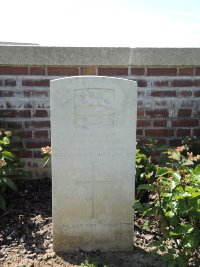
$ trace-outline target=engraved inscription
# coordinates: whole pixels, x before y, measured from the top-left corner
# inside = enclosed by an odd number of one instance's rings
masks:
[[[91,126],[89,125],[98,126],[113,126],[114,124],[114,90],[108,89],[78,89],[74,90],[74,108],[75,106],[74,115],[74,122],[76,126]]]
[[[55,225],[55,229],[64,229],[68,230],[77,229],[86,229],[91,228],[93,229],[98,227],[109,228],[126,228],[133,227],[134,225],[133,223],[125,222],[121,222],[119,223],[106,223],[101,225],[95,224],[67,224],[59,225]]]

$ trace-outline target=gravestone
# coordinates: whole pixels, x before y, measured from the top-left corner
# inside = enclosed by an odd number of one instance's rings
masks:
[[[132,249],[133,241],[133,211],[132,207],[134,198],[135,149],[136,143],[136,111],[137,89],[136,82],[118,78],[87,76],[80,76],[60,79],[51,81],[50,96],[51,122],[52,167],[53,193],[53,246],[55,251],[64,251],[68,252],[80,250],[89,251],[97,250],[106,251],[123,251]]]

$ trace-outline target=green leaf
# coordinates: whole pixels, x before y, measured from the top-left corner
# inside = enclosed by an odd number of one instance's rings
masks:
[[[0,194],[4,193],[7,187],[7,186],[3,181],[1,177],[0,180]]]
[[[191,235],[186,235],[182,241],[182,243],[183,243],[185,248],[190,248],[194,247],[195,243],[195,239],[193,234],[189,234]]]
[[[169,183],[169,189],[172,190],[176,187],[176,185],[174,181],[172,180],[170,180]]]
[[[180,234],[174,231],[170,231],[169,234],[171,236],[178,236]]]
[[[133,206],[134,209],[139,210],[143,210],[143,206],[140,202],[136,201]]]
[[[200,164],[198,164],[194,169],[194,174],[200,174]]]
[[[188,159],[186,160],[182,163],[182,165],[187,166],[194,165],[194,162],[192,160]]]
[[[6,145],[10,144],[10,141],[8,137],[4,137],[3,140],[3,144]]]
[[[181,174],[180,176],[179,172],[174,172],[173,175],[173,177],[176,183],[179,183],[181,179]]]
[[[185,258],[181,256],[179,256],[176,258],[178,265],[178,266],[182,267],[186,267],[187,265]]]
[[[174,216],[176,214],[172,211],[169,211],[165,213],[165,216],[170,218]]]
[[[194,198],[200,196],[200,192],[193,192],[195,193],[191,193],[191,196]]]
[[[2,180],[12,189],[15,191],[17,191],[17,187],[13,181],[9,178],[8,177],[4,177]]]
[[[5,210],[6,208],[5,200],[3,196],[0,194],[0,209]]]
[[[159,167],[156,172],[156,177],[160,176],[164,176],[165,174],[169,173],[169,172],[168,168],[164,167]]]
[[[158,241],[152,241],[151,243],[151,247],[160,247],[162,245],[162,241],[160,240]]]
[[[149,221],[145,221],[143,225],[142,224],[142,229],[146,230],[148,227],[150,223]]]
[[[172,193],[162,193],[161,195],[164,197],[171,198],[172,197]]]
[[[178,200],[178,199],[182,199],[188,197],[189,197],[192,195],[187,192],[182,192],[184,193],[179,192],[181,193],[174,195],[174,198]]]
[[[2,151],[2,156],[3,154],[4,158],[11,160],[16,160],[17,157],[11,152],[9,151]]]
[[[50,156],[48,155],[43,158],[44,164],[43,166],[44,168],[47,164],[50,158]]]
[[[175,267],[175,261],[173,260],[169,260],[167,264],[167,267]]]
[[[175,150],[171,152],[173,153],[171,154],[172,158],[178,161],[180,161],[181,156],[179,152]]]
[[[137,188],[138,190],[143,189],[150,191],[152,191],[152,186],[148,184],[141,184],[143,185],[139,185]]]

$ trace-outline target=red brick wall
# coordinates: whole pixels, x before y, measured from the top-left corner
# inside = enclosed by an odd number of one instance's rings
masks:
[[[21,155],[25,160],[28,168],[33,169],[37,172],[41,168],[40,151],[40,147],[50,144],[49,94],[49,84],[51,79],[75,75],[100,75],[120,77],[138,81],[138,111],[137,132],[138,138],[154,137],[171,146],[178,144],[178,140],[182,137],[195,135],[199,137],[200,131],[199,126],[200,104],[200,67],[184,67],[178,66],[174,67],[164,67],[154,66],[150,67],[140,66],[114,67],[110,66],[69,66],[0,66],[0,117],[8,123],[13,122],[20,127],[19,132],[24,150]],[[50,169],[46,169],[43,174],[48,173]]]

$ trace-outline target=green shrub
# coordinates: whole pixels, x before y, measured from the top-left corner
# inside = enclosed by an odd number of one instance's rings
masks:
[[[6,188],[9,187],[14,190],[17,191],[17,187],[13,179],[14,178],[24,175],[25,173],[23,169],[23,165],[22,163],[13,152],[10,151],[10,147],[11,143],[15,138],[12,134],[12,132],[11,131],[1,130],[0,133],[0,209],[5,210],[6,206],[5,198]]]
[[[81,262],[81,267],[97,267],[99,266],[93,263],[90,263],[89,260],[85,260],[82,264]],[[108,267],[105,265],[103,265],[103,267]]]
[[[42,147],[41,149],[41,153],[43,157],[44,164],[43,167],[47,164],[51,157],[51,147],[47,146],[46,147]]]
[[[200,154],[200,139],[199,139],[195,136],[191,137],[187,137],[182,140],[182,145],[186,148],[185,151],[190,152],[191,152],[195,155],[196,155]]]
[[[155,178],[156,168],[155,164],[153,162],[154,157],[156,157],[156,155],[161,155],[165,150],[166,152],[166,146],[164,145],[158,145],[158,141],[157,140],[153,138],[148,138],[145,144],[139,146],[137,141],[136,146],[136,178],[135,176],[136,182],[136,199],[138,199],[147,203],[149,194],[148,194],[146,189],[141,189],[140,190],[139,185],[143,184],[152,183],[153,182]]]
[[[200,224],[200,164],[195,165],[194,163],[200,159],[199,155],[194,156],[193,153],[187,152],[185,157],[184,155],[185,147],[183,146],[173,150],[168,150],[168,161],[165,166],[155,165],[155,179],[149,179],[147,175],[144,185],[139,185],[138,189],[146,190],[152,195],[151,201],[144,204],[137,200],[134,205],[135,210],[145,218],[147,218],[146,222],[150,227],[156,220],[159,226],[161,234],[160,240],[150,244],[152,245],[158,254],[161,250],[168,262],[168,266],[187,266],[188,259],[199,248]],[[153,215],[154,221],[152,218]]]

